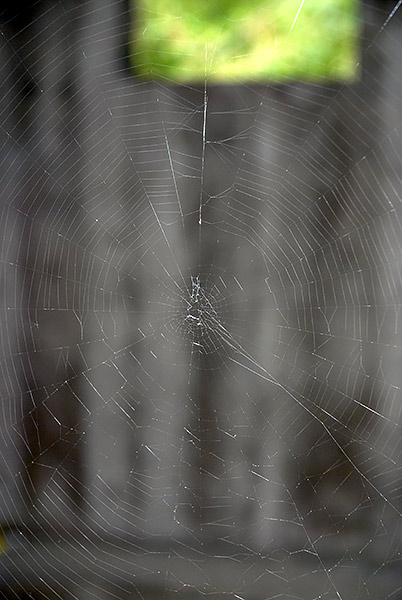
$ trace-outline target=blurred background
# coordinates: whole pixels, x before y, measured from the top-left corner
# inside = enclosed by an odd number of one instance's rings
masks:
[[[402,26],[400,2],[379,0],[216,1],[151,0],[16,0],[1,7],[0,157],[1,275],[0,597],[7,599],[194,599],[198,598],[366,600],[401,597],[402,491],[402,345],[401,294]]]

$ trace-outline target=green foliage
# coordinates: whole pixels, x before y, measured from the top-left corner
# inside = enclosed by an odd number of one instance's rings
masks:
[[[182,82],[199,82],[203,81],[233,83],[240,81],[256,81],[294,79],[323,80],[352,80],[356,75],[356,64],[358,60],[358,50],[359,24],[356,0],[135,0],[136,21],[132,38],[132,60],[136,73],[147,79],[162,78]]]

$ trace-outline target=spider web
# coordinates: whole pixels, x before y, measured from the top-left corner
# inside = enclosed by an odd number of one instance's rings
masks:
[[[356,83],[283,81],[193,85],[136,79],[123,64],[130,24],[125,2],[42,2],[2,14],[1,175],[1,273],[2,433],[0,441],[1,592],[4,598],[241,598],[363,599],[398,598],[401,593],[401,300],[400,141],[401,45],[399,3],[362,5],[361,76]]]

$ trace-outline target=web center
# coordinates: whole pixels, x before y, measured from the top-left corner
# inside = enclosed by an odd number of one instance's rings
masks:
[[[191,322],[192,321],[194,325],[201,326],[202,324],[202,320],[203,314],[201,306],[197,301],[194,305],[190,305],[187,309],[187,314],[186,319]]]
[[[189,297],[187,301],[185,320],[193,335],[198,338],[212,328],[213,324],[216,319],[216,312],[212,304],[213,300],[208,295],[202,287],[200,281],[200,276],[195,277],[191,277],[191,288]]]

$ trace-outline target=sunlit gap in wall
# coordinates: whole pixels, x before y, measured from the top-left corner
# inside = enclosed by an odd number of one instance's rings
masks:
[[[134,73],[143,79],[159,79],[168,82],[194,83],[207,81],[213,83],[234,83],[254,81],[298,79],[315,81],[330,80],[353,81],[358,76],[360,23],[358,0],[133,0],[133,27],[131,41],[131,61]]]

